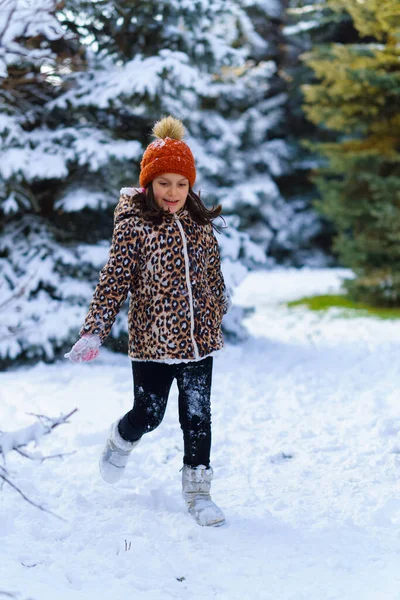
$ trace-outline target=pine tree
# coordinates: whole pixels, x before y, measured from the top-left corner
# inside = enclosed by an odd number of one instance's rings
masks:
[[[6,283],[1,290],[7,311],[8,334],[0,342],[0,356],[5,364],[16,357],[38,357],[50,360],[59,355],[76,339],[101,267],[105,263],[112,230],[112,215],[120,187],[136,184],[140,159],[148,142],[151,126],[161,115],[170,113],[183,119],[189,131],[188,141],[196,154],[200,183],[215,164],[204,143],[196,138],[195,123],[202,122],[197,113],[203,111],[205,121],[208,117],[205,107],[221,90],[220,73],[226,68],[241,67],[247,51],[237,43],[240,27],[245,32],[244,39],[253,35],[249,19],[235,2],[148,2],[131,0],[123,3],[73,0],[66,6],[47,0],[32,5],[18,0],[9,0],[7,13],[2,12],[0,31],[9,28],[7,36],[2,35],[1,56],[5,57],[1,92],[6,108],[1,130],[2,145],[0,205],[3,217],[1,234],[0,267]],[[221,237],[222,253],[231,290],[254,262],[263,262],[266,258],[245,233],[237,231],[237,218],[231,217],[229,230]],[[109,337],[122,341],[126,335],[126,314],[122,311]],[[238,332],[241,316],[236,310],[225,323],[228,329]],[[21,70],[25,74],[30,92],[28,107],[25,93],[18,93]],[[6,302],[11,297],[19,296],[16,302]],[[22,21],[25,28],[17,28]]]
[[[240,67],[235,66],[226,68],[217,76],[218,90],[213,103],[209,97],[203,105],[207,115],[206,121],[195,124],[196,137],[203,138],[208,154],[213,156],[213,169],[205,172],[204,186],[217,200],[219,195],[223,196],[225,210],[239,217],[239,227],[250,235],[266,253],[272,265],[277,261],[300,265],[316,253],[310,246],[310,240],[320,232],[319,217],[287,186],[284,191],[285,182],[290,179],[294,171],[294,145],[288,141],[290,135],[287,119],[288,96],[286,83],[279,72],[282,55],[283,36],[281,31],[284,17],[282,2],[261,2],[254,0],[240,3],[251,26],[252,34],[246,41],[246,55]],[[240,27],[235,38],[239,41],[242,35]]]
[[[323,0],[317,4],[305,3],[301,0],[288,0],[283,31],[283,40],[280,65],[280,72],[286,83],[288,99],[285,108],[286,139],[291,148],[292,158],[291,171],[285,178],[280,180],[280,188],[284,196],[297,206],[303,219],[295,218],[296,236],[296,243],[300,245],[300,240],[304,238],[304,244],[313,247],[312,264],[318,266],[337,266],[337,258],[331,253],[332,239],[335,232],[332,221],[315,210],[314,201],[318,191],[310,176],[310,172],[322,165],[324,159],[303,142],[321,140],[321,130],[307,119],[303,109],[303,101],[302,84],[316,82],[314,71],[300,59],[302,54],[309,51],[316,45],[334,43],[346,44],[358,42],[359,36],[353,25],[350,15],[346,12],[334,13]],[[336,132],[324,132],[324,141],[335,141],[337,136]],[[301,256],[311,254],[305,250],[301,252]],[[307,265],[312,262],[308,258]]]
[[[251,82],[251,76],[239,81],[237,74],[232,79],[231,72],[251,72],[251,65],[245,64],[251,47],[264,45],[239,1],[205,0],[198,2],[131,0],[119,3],[104,1],[96,3],[75,0],[70,11],[63,11],[64,22],[71,30],[76,23],[80,24],[78,31],[82,37],[93,39],[96,46],[91,69],[77,77],[77,86],[58,99],[57,105],[74,113],[83,114],[88,121],[94,124],[102,123],[112,136],[125,140],[139,140],[141,147],[136,160],[112,166],[112,173],[101,172],[108,182],[114,181],[114,188],[137,184],[141,154],[148,142],[152,124],[162,115],[171,114],[182,119],[188,131],[187,142],[195,153],[198,175],[196,186],[201,188],[205,202],[221,201],[228,193],[225,188],[215,193],[220,180],[214,178],[216,171],[227,184],[232,170],[232,155],[246,134],[243,124],[235,130],[219,113],[219,103],[224,93],[226,99],[244,97]],[[220,242],[228,286],[232,290],[252,265],[266,262],[265,254],[242,232],[237,232],[241,221],[233,216],[227,216],[229,228],[221,237]],[[239,311],[233,310],[224,321],[225,332],[241,335]],[[252,78],[261,81],[263,74],[261,69],[254,69],[258,74]],[[66,203],[60,198],[60,207],[67,209]],[[238,156],[235,161],[240,164],[242,157]],[[239,256],[243,267],[238,269]],[[103,181],[101,176],[97,181],[98,186]],[[229,208],[223,200],[225,211]]]
[[[324,45],[303,56],[314,71],[319,83],[304,86],[305,102],[304,109],[309,119],[320,126],[322,134],[327,130],[339,132],[339,141],[320,143],[317,148],[327,160],[325,166],[319,170],[316,179],[322,198],[317,204],[317,208],[334,222],[337,229],[334,246],[343,264],[353,269],[355,277],[344,284],[353,299],[366,301],[376,305],[395,306],[400,305],[400,253],[399,249],[400,211],[399,203],[400,169],[400,8],[395,0],[371,0],[367,3],[341,0],[328,0],[328,7],[337,14],[345,11],[350,15],[361,38],[360,43]]]
[[[310,238],[318,236],[320,229],[319,219],[306,203],[286,184],[288,199],[280,192],[280,184],[287,181],[292,171],[293,151],[285,140],[287,136],[285,87],[278,73],[277,64],[280,54],[282,7],[279,1],[242,0],[190,2],[172,1],[155,2],[132,0],[122,3],[105,1],[94,3],[75,0],[71,15],[64,11],[69,28],[79,20],[81,35],[97,41],[101,63],[96,70],[80,77],[78,88],[62,99],[75,111],[84,111],[85,118],[109,123],[116,135],[146,143],[152,123],[162,114],[172,114],[183,119],[189,133],[188,141],[195,151],[198,167],[198,183],[207,202],[223,202],[224,212],[238,216],[234,221],[241,230],[248,232],[264,251],[271,256],[302,263],[307,254],[295,256],[299,246],[307,246]],[[133,161],[129,170],[119,172],[113,167],[114,178],[137,180],[139,161]]]
[[[61,292],[61,278],[56,267],[63,252],[58,243],[59,238],[69,234],[58,230],[48,220],[57,184],[66,174],[67,153],[58,151],[62,134],[56,131],[56,121],[46,108],[62,90],[66,77],[81,66],[81,52],[75,36],[63,28],[56,17],[57,3],[51,0],[38,0],[35,4],[18,0],[6,0],[1,3],[0,20],[0,132],[1,146],[0,169],[0,299],[2,310],[0,358],[7,361],[19,356],[41,355],[54,356],[54,348],[61,344],[59,316]]]

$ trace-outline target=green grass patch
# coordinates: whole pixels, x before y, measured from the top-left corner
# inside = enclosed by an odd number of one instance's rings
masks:
[[[331,308],[341,309],[342,316],[351,317],[363,316],[364,317],[369,315],[383,319],[400,319],[400,308],[379,308],[371,306],[361,302],[354,302],[344,295],[322,295],[320,296],[303,297],[303,298],[285,303],[287,307],[305,306],[309,309],[315,311],[325,311]]]

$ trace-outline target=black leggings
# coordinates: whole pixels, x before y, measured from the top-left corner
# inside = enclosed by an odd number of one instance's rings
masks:
[[[160,425],[164,416],[172,382],[176,377],[179,394],[179,418],[184,440],[184,464],[194,467],[201,465],[209,467],[210,461],[211,435],[211,415],[210,400],[213,360],[211,356],[199,361],[171,364],[150,361],[144,362],[132,361],[134,384],[134,404],[132,409],[122,417],[118,425],[118,430],[123,438],[130,441],[138,440],[142,435],[151,431]]]

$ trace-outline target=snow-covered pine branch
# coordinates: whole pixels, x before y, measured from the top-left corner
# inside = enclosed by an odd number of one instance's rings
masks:
[[[24,448],[34,441],[37,447],[43,436],[51,433],[54,429],[60,425],[68,422],[68,419],[78,410],[76,408],[66,415],[62,415],[56,418],[40,414],[27,413],[37,417],[37,421],[31,425],[18,430],[6,432],[0,430],[0,454],[3,459],[3,465],[0,465],[0,480],[7,484],[15,490],[29,503],[43,511],[52,514],[63,521],[64,519],[52,511],[33,501],[28,497],[24,493],[12,480],[12,475],[7,467],[6,457],[8,453],[14,451],[24,457],[34,461],[38,461],[42,462],[47,459],[63,457],[67,455],[66,453],[45,456],[38,452],[26,451]]]

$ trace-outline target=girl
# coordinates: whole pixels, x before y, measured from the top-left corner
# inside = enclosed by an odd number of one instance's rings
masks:
[[[183,140],[185,131],[181,122],[169,116],[156,123],[152,131],[156,139],[147,148],[141,161],[140,182],[142,189],[122,188],[121,196],[114,213],[114,233],[108,261],[102,270],[78,341],[66,355],[75,363],[95,359],[129,291],[131,293],[128,317],[129,339],[129,355],[132,360],[134,387],[134,402],[132,410],[113,423],[99,464],[101,474],[106,482],[113,483],[121,478],[131,452],[145,434],[155,429],[163,419],[172,382],[176,379],[179,392],[179,418],[184,440],[184,452],[182,474],[182,492],[189,511],[200,525],[221,525],[225,520],[222,512],[210,498],[210,489],[213,471],[210,465],[211,427],[210,395],[212,378],[213,354],[223,347],[221,321],[229,306],[229,300],[221,271],[218,244],[213,231],[212,220],[221,214],[221,205],[209,211],[193,191],[196,175],[195,163],[191,150]]]

